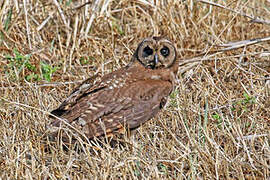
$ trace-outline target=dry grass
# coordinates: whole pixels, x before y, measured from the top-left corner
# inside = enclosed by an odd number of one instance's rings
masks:
[[[154,4],[150,1],[104,0],[91,1],[88,5],[79,7],[86,1],[82,0],[74,1],[49,1],[5,0],[0,2],[0,84],[0,179],[120,179],[230,179],[266,179],[270,177],[270,91],[267,85],[270,73],[270,43],[266,42],[220,53],[215,53],[210,56],[209,52],[219,49],[223,43],[266,37],[270,34],[269,22],[270,2],[266,0],[215,1],[220,7],[193,0],[180,1],[162,0]],[[41,140],[49,123],[48,112],[57,107],[62,100],[67,96],[78,82],[97,73],[106,74],[127,64],[138,43],[144,38],[153,35],[163,35],[175,42],[181,59],[191,58],[203,53],[208,61],[199,61],[190,67],[180,66],[178,85],[167,106],[158,116],[139,129],[130,145],[115,148],[105,147],[98,153],[88,146],[83,146],[79,153],[73,146],[69,151],[63,150],[61,146],[51,145],[51,152],[46,152],[44,147],[49,143]],[[261,18],[265,23],[259,24],[256,18]],[[55,72],[46,69],[57,67]]]

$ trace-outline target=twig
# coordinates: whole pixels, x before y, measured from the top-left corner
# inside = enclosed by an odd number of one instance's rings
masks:
[[[83,82],[83,80],[79,81],[64,82],[50,83],[45,84],[37,85],[30,86],[26,86],[12,87],[0,87],[0,90],[11,89],[26,88],[33,88],[33,86],[36,88],[47,87],[52,87],[65,85],[72,84],[78,84]]]
[[[73,41],[72,46],[69,57],[70,58],[69,61],[69,67],[73,66],[72,65],[72,55],[73,55],[77,40],[76,41],[77,35],[79,20],[78,14],[76,14],[75,19],[74,26],[73,37]],[[79,44],[78,45],[79,47]]]
[[[206,53],[199,54],[198,56],[186,59],[180,60],[179,66],[182,66],[187,64],[199,62],[204,61],[216,60],[215,59],[211,59],[211,57],[226,51],[237,49],[248,46],[253,45],[258,43],[270,41],[270,35],[269,37],[253,39],[249,40],[240,41],[228,43],[227,44],[217,45],[220,47],[227,47],[219,50],[210,51]],[[257,52],[258,53],[248,54],[246,55],[255,55],[262,54],[261,52]],[[234,57],[241,57],[244,55],[242,54],[235,56],[231,56]],[[229,58],[231,57],[226,57],[226,59]],[[221,58],[219,60],[223,59],[225,58]]]
[[[243,136],[241,137],[242,136],[237,137],[237,140],[250,140],[261,137],[269,136],[269,134],[264,134],[256,135],[258,134],[254,134],[252,135]]]
[[[215,6],[221,8],[225,9],[238,14],[245,17],[252,19],[251,22],[258,23],[260,23],[270,25],[270,21],[260,19],[257,17],[253,17],[244,13],[236,11],[236,10],[231,9],[219,4],[205,0],[198,0],[197,2],[205,3],[206,4]]]
[[[49,12],[49,16],[37,27],[37,31],[40,31],[47,23],[53,16],[54,14],[54,12]]]
[[[76,10],[81,8],[87,5],[93,3],[89,1],[84,3],[80,5],[79,5],[76,7],[72,8],[72,10]]]
[[[56,1],[58,0],[53,0],[53,1],[59,12],[60,16],[64,23],[68,31],[69,27],[67,23],[66,19],[62,10],[58,2]]]
[[[85,35],[86,37],[89,32],[92,25],[92,23],[94,20],[95,19],[98,7],[100,1],[98,0],[97,0],[93,3],[92,10],[92,14],[87,24],[87,26],[85,31]]]
[[[229,43],[220,45],[218,46],[228,47],[226,48],[219,50],[220,51],[226,51],[236,49],[247,46],[263,42],[270,41],[270,35],[269,37],[261,38],[246,40],[234,42]]]
[[[27,6],[26,1],[27,0],[23,0],[24,7],[25,19],[26,25],[27,37],[30,51],[32,48],[30,35],[30,32],[28,18],[28,14],[26,6]]]

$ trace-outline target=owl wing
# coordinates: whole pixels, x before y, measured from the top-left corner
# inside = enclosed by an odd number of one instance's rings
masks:
[[[95,121],[91,126],[87,131],[83,132],[90,138],[94,136],[100,136],[105,134],[109,134],[124,128],[132,130],[137,128],[152,118],[163,108],[167,101],[167,99],[173,88],[172,82],[157,80],[144,80],[135,82],[130,85],[125,90],[130,92],[126,95],[124,90],[123,93],[124,99],[128,102],[124,105],[120,103],[120,108],[116,108],[113,113],[109,113],[99,118],[102,121]]]
[[[79,109],[75,109],[79,106],[82,106],[83,102],[93,95],[94,93],[95,95],[99,94],[102,89],[111,89],[112,86],[115,86],[115,79],[120,79],[117,81],[123,84],[123,82],[128,77],[124,76],[128,74],[122,72],[126,71],[126,67],[125,67],[106,75],[101,78],[100,76],[96,75],[90,78],[89,78],[83,82],[77,87],[74,90],[64,101],[58,108],[52,111],[51,112],[50,118],[56,118],[53,116],[55,116],[66,119],[68,123],[70,123],[74,120],[69,116],[75,112],[80,113],[84,113]],[[50,124],[53,126],[59,126],[61,121],[61,120],[57,119]],[[90,99],[88,103],[89,105],[90,101]]]
[[[89,78],[84,81],[78,86],[73,90],[73,91],[65,100],[59,107],[51,112],[51,114],[55,115],[60,117],[61,116],[66,112],[74,105],[75,105],[78,99],[82,96],[88,91],[96,88],[94,85],[96,81],[97,84],[100,80],[100,78],[98,75],[94,75],[94,76]],[[50,116],[50,118],[53,118],[53,116]]]
[[[65,119],[74,127],[85,134],[89,138],[101,136],[105,134],[109,134],[124,128],[135,129],[153,117],[165,104],[168,96],[172,90],[172,85],[170,81],[154,80],[133,80],[130,82],[126,82],[127,85],[123,86],[119,85],[120,86],[105,85],[98,88],[92,88],[87,91],[76,99],[75,103],[62,113],[60,117]],[[54,126],[59,126],[61,121],[56,120],[51,124]],[[58,111],[56,110],[52,112]]]

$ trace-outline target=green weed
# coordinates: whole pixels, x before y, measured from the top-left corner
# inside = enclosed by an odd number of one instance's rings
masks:
[[[51,78],[53,73],[56,72],[57,68],[58,67],[53,67],[50,65],[42,61],[41,60],[40,66],[41,64],[42,78],[45,79],[47,81],[51,81]]]
[[[8,62],[4,69],[6,75],[9,76],[10,80],[15,81],[21,80],[24,79],[29,82],[32,81],[38,81],[42,80],[51,81],[52,74],[57,70],[57,67],[53,67],[46,63],[41,61],[40,64],[41,71],[39,73],[38,68],[38,67],[30,62],[30,60],[31,54],[23,55],[20,53],[15,49],[14,48],[13,55],[6,55],[5,59],[6,58]]]
[[[13,56],[9,55],[6,56],[6,58],[8,62],[7,66],[4,67],[5,71],[5,74],[9,76],[11,79],[12,80],[19,80],[21,75],[22,77],[23,75],[21,74],[25,74],[25,70],[34,71],[36,71],[36,67],[32,64],[29,62],[30,56],[31,55],[26,55],[24,56],[19,53],[16,49],[14,49],[13,54],[14,54]]]

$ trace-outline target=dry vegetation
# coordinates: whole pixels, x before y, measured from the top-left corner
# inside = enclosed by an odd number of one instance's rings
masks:
[[[0,2],[0,116],[0,178],[5,179],[165,179],[266,179],[270,177],[270,92],[269,88],[270,62],[270,46],[268,41],[232,50],[217,53],[223,43],[268,37],[270,33],[269,19],[270,15],[270,2],[266,0],[241,0],[215,1],[220,7],[193,0],[180,1],[164,0],[159,1],[95,0],[84,6],[85,0],[53,0],[49,1],[37,0],[5,0]],[[138,43],[144,38],[153,35],[164,35],[176,43],[180,59],[187,59],[204,54],[198,58],[197,62],[180,66],[177,87],[171,96],[168,105],[159,115],[137,131],[133,140],[128,141],[128,145],[113,148],[106,146],[99,151],[95,151],[88,145],[71,146],[69,150],[63,150],[62,146],[50,144],[50,151],[46,151],[49,141],[43,141],[47,126],[50,122],[48,112],[57,107],[60,103],[80,81],[97,73],[106,74],[127,64]],[[75,150],[79,146],[81,150]]]

